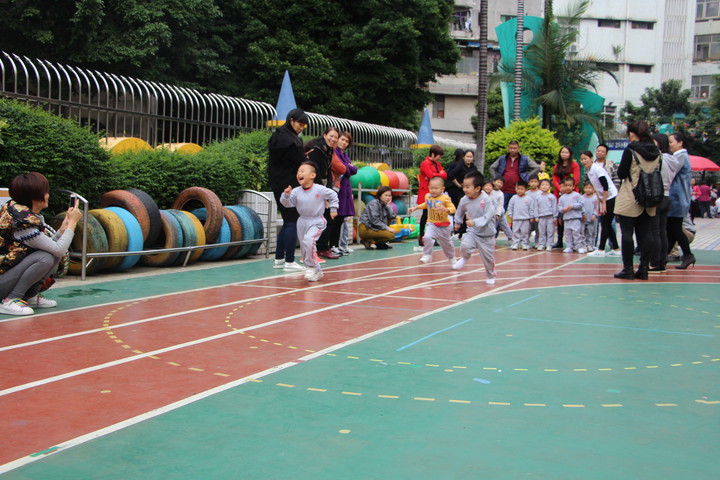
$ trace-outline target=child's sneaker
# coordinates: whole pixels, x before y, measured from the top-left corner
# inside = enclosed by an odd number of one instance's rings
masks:
[[[516,244],[512,244],[510,247],[511,250],[516,250],[518,249],[518,245]]]
[[[413,248],[413,252],[422,252],[424,251],[424,247],[422,246],[416,246],[414,247]]]
[[[619,249],[616,250],[610,250],[607,254],[607,256],[615,256],[619,257],[623,255]]]
[[[454,257],[449,259],[448,260],[451,267],[455,267],[454,266],[458,259]]]
[[[314,273],[315,272],[315,268],[311,267],[307,267],[305,270],[304,277],[305,279],[309,279]]]
[[[553,249],[552,245],[548,245],[546,248],[546,251],[552,251]]]
[[[285,261],[283,260],[285,259],[274,259],[273,264],[273,268],[276,269],[280,269],[284,268]]]
[[[305,270],[305,267],[295,262],[285,262],[283,266],[283,271],[288,272],[297,272]]]
[[[584,254],[587,253],[587,250],[584,248],[580,248],[576,251],[580,254]]]
[[[339,247],[339,251],[344,255],[346,255],[352,253],[353,253],[353,249],[348,247]]]
[[[331,250],[331,252],[338,256],[343,256],[344,254],[341,249],[340,249],[337,247],[332,247]]]
[[[488,278],[485,283],[488,285],[494,285],[496,282],[495,278]]]
[[[424,255],[419,258],[420,263],[426,264],[430,263],[432,259],[431,256],[427,255]]]
[[[310,282],[315,282],[319,280],[323,277],[323,273],[322,269],[316,269],[311,275],[306,278]]]
[[[12,299],[5,299],[0,305],[0,314],[17,315],[30,315],[34,314],[33,309],[28,306],[27,302],[23,300],[18,298]]]
[[[465,258],[461,258],[457,260],[452,267],[453,270],[461,270],[464,266],[466,262],[466,260]]]
[[[57,306],[57,301],[50,299],[45,298],[43,295],[39,294],[37,296],[33,297],[27,299],[26,302],[28,306],[34,309],[41,308],[52,308]]]
[[[522,248],[523,250],[528,251],[530,248],[530,246],[528,245],[523,245]]]
[[[573,253],[573,249],[571,248],[565,248],[564,250],[563,248],[563,253]]]
[[[593,250],[593,251],[587,254],[590,257],[605,257],[605,255],[604,251],[600,250]]]

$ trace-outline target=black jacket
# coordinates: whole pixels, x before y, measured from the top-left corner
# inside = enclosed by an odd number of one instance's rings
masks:
[[[298,169],[305,158],[302,140],[294,131],[288,118],[285,124],[278,128],[271,137],[268,142],[269,155],[268,168],[269,185],[273,192],[282,192],[289,184],[292,188],[299,186],[296,177]]]
[[[631,150],[635,151],[647,161],[654,161],[661,153],[655,144],[652,140],[647,142],[635,141],[630,143],[623,153],[620,164],[617,171],[618,176],[621,180],[629,177],[633,160]]]
[[[305,147],[305,151],[309,152],[307,159],[315,164],[317,175],[316,173],[315,183],[316,183],[332,188],[332,174],[331,167],[333,151],[326,143],[322,136],[308,142]]]

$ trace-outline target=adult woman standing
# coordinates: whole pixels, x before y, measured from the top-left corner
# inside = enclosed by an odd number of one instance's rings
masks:
[[[453,170],[448,169],[448,183],[454,187],[452,193],[449,187],[448,192],[453,203],[457,207],[461,199],[464,195],[462,188],[463,181],[466,175],[472,172],[478,172],[474,162],[474,152],[471,150],[466,150],[462,158],[462,162],[455,166]],[[466,226],[464,220],[459,231],[456,231],[460,237],[466,232]]]
[[[652,218],[656,213],[656,207],[644,207],[637,204],[633,190],[638,181],[641,169],[645,172],[651,172],[658,168],[661,157],[660,151],[655,144],[649,130],[648,124],[644,121],[632,122],[628,127],[628,136],[630,143],[623,153],[618,170],[618,176],[622,181],[617,197],[615,211],[622,231],[621,246],[623,265],[623,270],[615,274],[615,278],[626,279],[640,279],[647,280],[650,258],[653,252],[654,239],[652,237]],[[638,270],[634,273],[633,268],[634,243],[632,238],[636,233],[641,253]]]
[[[78,221],[82,218],[82,213],[77,207],[77,201],[69,208],[58,232],[54,232],[45,222],[40,212],[48,206],[49,194],[49,183],[45,176],[36,171],[15,176],[10,182],[9,189],[10,200],[0,208],[0,298],[4,298],[0,306],[0,313],[12,315],[33,315],[34,309],[55,307],[58,302],[44,298],[40,293],[47,280],[58,268],[59,263],[67,251],[74,236],[74,231]]]
[[[372,243],[375,242],[377,249],[382,250],[392,248],[389,244],[395,237],[395,232],[388,226],[395,221],[395,214],[389,206],[392,200],[392,190],[386,186],[381,186],[376,193],[375,198],[368,203],[365,208],[359,219],[358,228],[358,234],[361,240],[361,244],[367,249],[373,249]]]
[[[572,177],[575,181],[575,191],[579,193],[580,169],[578,163],[573,160],[573,150],[568,146],[563,146],[558,153],[558,160],[552,171],[552,179],[554,188],[553,192],[558,199],[560,195],[560,186],[566,178]],[[563,247],[564,226],[562,222],[558,222],[557,233],[558,237],[557,241],[552,247],[557,249]]]
[[[678,161],[679,167],[670,187],[669,197],[670,203],[667,221],[667,234],[669,248],[677,242],[681,249],[683,254],[680,265],[676,266],[677,269],[687,269],[690,264],[695,265],[695,258],[690,249],[688,238],[683,231],[682,225],[691,203],[691,182],[692,174],[690,162],[685,146],[688,141],[684,135],[680,132],[669,135],[669,150]]]
[[[454,151],[454,160],[448,167],[446,171],[447,173],[447,180],[446,191],[453,202],[457,207],[456,198],[459,203],[459,199],[463,197],[462,186],[462,179],[459,186],[454,181],[455,170],[464,163],[465,150],[459,148]]]
[[[673,180],[677,172],[679,164],[678,160],[669,151],[669,140],[667,135],[659,133],[652,136],[654,141],[662,154],[662,163],[661,174],[663,179],[664,195],[662,202],[658,205],[655,216],[652,223],[652,236],[656,239],[654,252],[651,258],[650,273],[660,273],[666,271],[666,267],[668,252],[667,221],[670,204],[669,192]]]
[[[447,173],[443,168],[440,161],[444,153],[443,148],[439,145],[433,144],[429,150],[429,155],[420,163],[420,172],[418,175],[418,190],[416,204],[420,204],[424,202],[426,196],[429,192],[429,180],[435,177],[439,177],[446,181]],[[428,209],[423,209],[422,215],[420,219],[419,226],[418,247],[413,248],[416,251],[423,251],[423,237],[428,214]]]
[[[612,228],[612,221],[614,217],[614,208],[615,202],[618,192],[610,176],[602,166],[592,160],[592,152],[588,151],[581,152],[580,159],[587,172],[587,176],[595,191],[598,197],[598,206],[597,210],[600,217],[601,225],[601,233],[598,249],[587,255],[597,257],[605,257],[604,249],[607,241],[609,241],[612,252],[617,243],[615,232]]]
[[[316,166],[316,174],[315,183],[323,185],[329,188],[333,188],[332,171],[331,167],[333,154],[338,142],[340,134],[338,129],[331,126],[326,129],[322,136],[310,141],[305,147],[307,152],[308,160],[313,162]],[[336,259],[340,257],[333,253],[330,248],[330,229],[326,228],[317,240],[317,253],[319,257],[330,259]],[[324,216],[329,225],[333,222],[328,208]]]
[[[333,230],[330,234],[330,240],[333,246],[333,253],[337,255],[341,255],[349,253],[347,247],[343,250],[341,246],[341,238],[342,227],[345,223],[345,218],[354,216],[355,210],[352,188],[350,181],[350,177],[356,174],[358,170],[352,163],[346,151],[352,144],[352,136],[350,132],[345,131],[340,135],[334,152],[333,163],[340,162],[344,167],[345,173],[335,182],[334,187],[338,190],[339,204],[336,217],[332,221],[329,227]]]
[[[269,185],[274,195],[283,223],[277,237],[275,258],[273,268],[280,269],[290,272],[297,271],[305,271],[304,267],[296,263],[294,255],[297,242],[297,227],[296,223],[299,216],[295,208],[284,207],[280,202],[280,197],[287,186],[297,187],[299,185],[296,177],[298,168],[305,159],[302,140],[299,135],[309,122],[308,118],[303,110],[297,108],[289,111],[285,123],[274,132],[268,142],[269,155],[268,168]]]

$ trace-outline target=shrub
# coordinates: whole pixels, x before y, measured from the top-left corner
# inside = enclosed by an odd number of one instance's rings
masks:
[[[0,99],[0,121],[6,123],[0,132],[0,184],[7,186],[10,180],[18,174],[30,171],[37,171],[44,174],[48,179],[52,189],[63,189],[75,191],[82,195],[92,203],[96,203],[100,196],[114,181],[107,152],[98,145],[99,137],[87,128],[79,126],[75,121],[61,118],[36,107],[12,100]],[[57,212],[65,209],[67,204],[67,195],[55,195],[51,194],[49,210]]]
[[[529,120],[515,121],[508,127],[489,133],[486,138],[486,166],[485,175],[489,175],[489,167],[501,156],[507,153],[509,142],[513,140],[518,141],[521,153],[528,156],[537,163],[543,160],[547,163],[548,171],[555,163],[561,146],[552,131],[544,129],[540,126],[540,118],[534,118]]]

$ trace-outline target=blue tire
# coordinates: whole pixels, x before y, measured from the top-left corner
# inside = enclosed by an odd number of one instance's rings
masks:
[[[119,216],[126,228],[128,239],[128,252],[143,251],[143,233],[140,224],[133,214],[123,208],[117,207],[107,207],[106,210],[113,212]],[[111,270],[118,272],[127,270],[137,264],[140,258],[140,255],[128,255],[115,267]]]
[[[221,247],[204,250],[200,258],[201,261],[212,261],[220,259],[227,252],[228,248],[226,245],[225,247]],[[230,224],[223,217],[221,228],[218,236],[215,241],[209,243],[225,243],[230,241],[231,235]],[[203,224],[207,218],[207,211],[204,207],[191,211]]]

